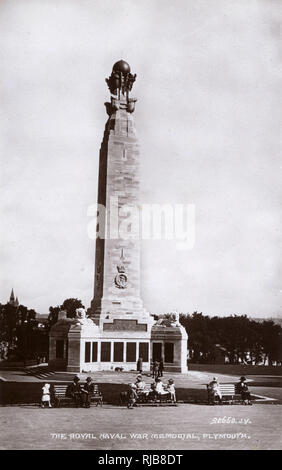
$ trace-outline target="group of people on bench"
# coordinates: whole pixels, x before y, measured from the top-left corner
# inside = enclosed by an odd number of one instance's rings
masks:
[[[207,388],[208,392],[208,397],[210,402],[214,403],[217,401],[222,404],[222,393],[220,388],[220,384],[215,376],[212,381],[208,384]],[[240,394],[242,400],[245,405],[252,405],[251,400],[251,394],[248,388],[245,377],[241,377],[239,382],[235,385],[235,392],[236,394]]]
[[[94,392],[94,385],[91,377],[87,377],[86,382],[83,387],[80,383],[80,380],[78,376],[75,376],[72,383],[67,387],[66,393],[66,397],[72,398],[77,408],[81,406],[86,408],[90,408],[91,398]]]
[[[136,382],[128,384],[129,385],[128,398],[128,403],[127,405],[129,409],[132,409],[137,401],[146,401],[166,398],[170,400],[175,403],[176,401],[176,395],[174,381],[171,379],[169,379],[167,385],[164,384],[158,376],[150,386],[150,388],[146,388],[146,383],[144,382],[141,374],[139,374],[136,379]]]

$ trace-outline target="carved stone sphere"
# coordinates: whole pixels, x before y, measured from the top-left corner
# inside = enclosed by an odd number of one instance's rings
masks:
[[[122,72],[124,74],[130,73],[130,67],[128,63],[123,60],[119,60],[121,61],[116,62],[113,67],[113,72]]]

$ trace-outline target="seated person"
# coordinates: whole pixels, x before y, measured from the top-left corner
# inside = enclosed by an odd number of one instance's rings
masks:
[[[222,395],[219,384],[216,377],[214,377],[212,381],[209,383],[207,387],[208,391],[208,395],[209,401],[212,400],[213,404],[217,398],[221,404],[222,400]]]
[[[94,391],[94,384],[92,383],[92,379],[91,377],[87,377],[86,382],[82,390],[82,406],[88,408],[90,408],[91,400],[91,396],[93,395]]]
[[[142,379],[141,373],[139,376],[138,374],[136,381],[135,386],[136,384],[136,389],[137,393],[142,392],[145,390],[146,385],[144,381]]]
[[[251,395],[249,391],[248,386],[246,383],[246,379],[245,377],[241,377],[239,382],[236,387],[236,391],[241,394],[241,396],[242,400],[245,405],[252,405],[251,400]]]
[[[174,381],[171,379],[170,378],[166,387],[166,391],[170,394],[170,399],[171,397],[172,402],[176,403],[176,395]]]
[[[168,395],[169,392],[164,389],[164,385],[159,377],[158,379],[157,377],[156,381],[156,385],[155,390],[156,394],[160,396],[160,398],[164,395]]]
[[[139,396],[141,400],[147,398],[149,394],[149,390],[146,389],[146,384],[142,379],[142,378],[141,374],[137,376],[137,379],[135,384],[136,386],[136,391],[138,398]]]
[[[136,388],[135,384],[131,384],[131,383],[127,385],[129,385],[128,398],[127,408],[129,409],[133,409],[133,407],[136,402],[137,397]]]
[[[156,388],[156,384],[157,383],[153,382],[150,387],[150,390],[148,392],[148,396],[147,396],[149,400],[152,399],[156,399],[157,395]]]
[[[66,393],[66,397],[69,397],[73,399],[77,408],[81,403],[81,385],[79,384],[80,380],[78,376],[75,376],[72,383],[67,388]]]

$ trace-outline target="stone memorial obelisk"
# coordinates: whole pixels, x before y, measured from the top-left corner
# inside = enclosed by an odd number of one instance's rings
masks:
[[[139,233],[126,232],[122,228],[128,228],[127,218],[129,213],[138,217],[139,194],[140,178],[139,173],[140,159],[139,146],[133,116],[136,99],[129,97],[136,75],[131,74],[129,65],[125,61],[121,60],[114,64],[111,76],[106,80],[111,94],[111,103],[105,103],[109,117],[106,126],[100,152],[98,193],[99,215],[99,231],[96,244],[94,296],[91,307],[92,317],[97,324],[103,320],[110,314],[112,319],[118,316],[127,320],[140,319],[144,316],[149,318],[144,311],[140,295],[140,246]]]
[[[105,349],[110,345],[101,345],[101,356],[111,356],[111,363],[116,364],[118,357],[123,364],[124,369],[131,369],[141,355],[143,359],[143,368],[148,370],[150,365],[150,342],[151,330],[154,320],[144,308],[140,295],[140,237],[136,230],[130,231],[128,216],[138,218],[138,213],[140,178],[139,174],[140,158],[139,145],[133,115],[136,99],[129,97],[136,75],[132,74],[128,63],[121,60],[114,64],[111,76],[106,80],[111,96],[111,102],[105,103],[108,116],[100,152],[98,193],[99,215],[99,230],[96,241],[94,284],[94,296],[91,306],[90,316],[103,332],[103,338],[110,338],[114,342],[108,353]],[[118,343],[117,339],[123,339],[128,341]]]
[[[67,318],[64,312],[60,313],[58,321],[50,330],[49,364],[54,368],[77,372],[101,370],[136,370],[136,361],[142,357],[142,371],[149,371],[151,361],[163,359],[166,371],[187,372],[187,333],[176,318],[170,322],[156,321],[144,308],[140,293],[140,244],[139,227],[140,177],[139,173],[140,159],[139,145],[133,118],[136,99],[129,96],[136,78],[131,72],[129,64],[122,59],[114,64],[110,77],[106,80],[110,92],[111,102],[105,103],[108,116],[99,155],[98,208],[94,278],[94,296],[86,318],[85,313],[78,311],[76,319]]]

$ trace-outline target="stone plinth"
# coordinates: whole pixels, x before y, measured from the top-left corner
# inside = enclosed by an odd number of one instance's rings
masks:
[[[164,360],[165,371],[187,373],[187,343],[188,337],[185,328],[180,325],[171,326],[159,325],[153,325],[151,332],[152,359],[159,360],[161,356]],[[154,358],[154,350],[156,352]]]
[[[81,320],[77,318],[72,319],[66,318],[62,318],[51,328],[49,336],[49,367],[55,370],[65,370],[75,372],[81,372],[82,370],[84,354],[84,344],[87,339],[91,338],[91,341],[99,337],[99,329],[92,320],[88,319]]]

